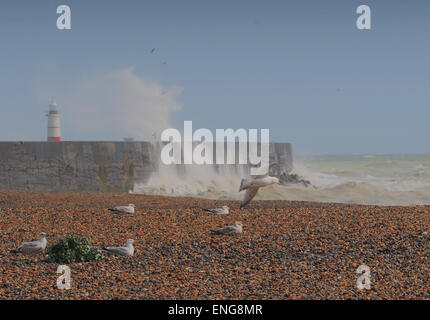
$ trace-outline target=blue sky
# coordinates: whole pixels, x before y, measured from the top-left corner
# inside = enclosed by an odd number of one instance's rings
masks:
[[[152,117],[159,105],[171,126],[181,128],[184,120],[192,120],[194,128],[257,128],[269,128],[271,141],[289,141],[297,153],[318,154],[382,153],[430,153],[429,133],[430,105],[430,18],[430,3],[426,1],[375,0],[369,1],[144,1],[37,1],[3,0],[0,4],[1,71],[0,76],[0,140],[46,140],[46,119],[44,115],[51,96],[55,96],[62,114],[62,135],[64,140],[119,140],[136,132],[127,130],[128,116],[134,127],[142,126],[149,127],[161,119]],[[356,29],[356,8],[363,3],[369,5],[372,11],[372,30],[363,31]],[[56,7],[61,4],[70,5],[72,13],[72,30],[59,31],[56,27]],[[121,100],[129,92],[135,98],[122,105]],[[97,80],[102,82],[112,74],[111,82],[98,85]],[[122,119],[126,121],[117,126],[111,124]]]

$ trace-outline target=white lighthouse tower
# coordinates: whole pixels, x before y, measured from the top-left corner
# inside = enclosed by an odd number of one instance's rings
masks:
[[[51,142],[57,142],[61,141],[60,120],[60,115],[58,111],[58,107],[54,99],[52,97],[49,107],[49,112],[47,113],[48,123],[47,140]]]

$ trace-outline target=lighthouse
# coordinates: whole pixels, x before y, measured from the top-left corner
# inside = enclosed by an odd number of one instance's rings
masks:
[[[50,142],[57,142],[61,141],[60,120],[60,115],[58,111],[58,107],[54,99],[52,97],[49,107],[49,111],[46,115],[48,119],[48,123],[47,140]]]

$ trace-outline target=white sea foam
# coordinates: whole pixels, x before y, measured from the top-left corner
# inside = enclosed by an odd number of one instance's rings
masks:
[[[295,158],[293,172],[310,181],[314,187],[288,186],[270,186],[259,191],[256,200],[290,200],[351,203],[379,205],[407,205],[430,204],[430,155],[401,155],[395,156],[365,155],[363,156],[320,156]],[[177,167],[160,165],[158,172],[152,175],[148,181],[136,184],[134,192],[152,194],[178,196],[194,196],[215,199],[241,199],[242,195],[238,190],[241,178],[249,173],[242,166],[207,166],[189,165]]]

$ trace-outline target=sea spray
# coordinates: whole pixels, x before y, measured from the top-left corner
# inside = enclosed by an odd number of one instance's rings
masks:
[[[205,165],[189,164],[167,165],[162,163],[159,158],[161,150],[163,146],[163,142],[152,142],[153,147],[150,155],[152,163],[155,163],[154,172],[146,182],[139,183],[135,184],[134,193],[141,193],[180,196],[198,196],[212,198],[229,198],[233,197],[237,194],[241,179],[249,175],[249,167],[245,165]]]
[[[312,182],[313,187],[295,186],[270,186],[259,191],[256,200],[289,200],[348,203],[379,205],[430,205],[430,155],[391,156],[371,155],[373,156],[330,156],[296,157],[294,161],[295,165],[292,173],[296,173]],[[196,165],[178,166],[165,166],[160,165],[159,170],[155,173],[145,182],[137,183],[135,187],[135,193],[141,193],[178,196],[194,196],[212,199],[242,199],[243,193],[238,192],[240,180],[249,173],[245,166],[236,165],[222,166],[200,166]]]

